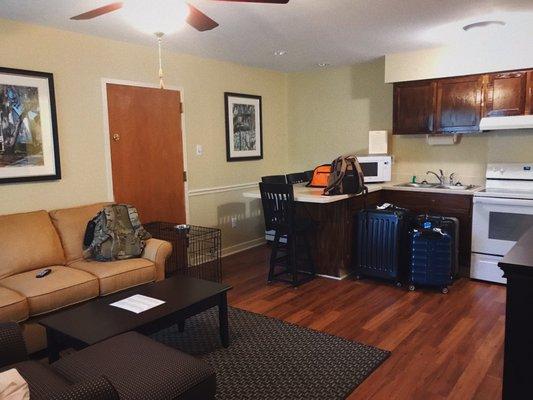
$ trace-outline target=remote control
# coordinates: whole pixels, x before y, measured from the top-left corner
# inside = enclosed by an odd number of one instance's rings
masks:
[[[46,276],[52,272],[53,271],[49,268],[48,268],[39,272],[36,276],[36,278],[42,278]]]

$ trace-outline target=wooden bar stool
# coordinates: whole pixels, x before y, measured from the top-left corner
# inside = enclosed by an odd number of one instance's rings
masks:
[[[267,230],[275,230],[275,236],[272,245],[268,282],[279,281],[289,283],[296,287],[314,278],[316,274],[315,266],[312,258],[309,237],[314,226],[313,221],[309,219],[297,218],[295,214],[294,192],[291,184],[277,184],[259,183],[266,226]],[[286,239],[286,243],[283,243],[282,238]]]

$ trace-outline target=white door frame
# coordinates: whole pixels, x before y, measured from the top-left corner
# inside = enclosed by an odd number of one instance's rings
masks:
[[[110,138],[107,93],[107,84],[113,84],[131,86],[150,88],[160,88],[157,84],[107,78],[101,78],[102,92],[104,148],[105,162],[106,166],[107,194],[107,201],[114,202],[112,168],[111,147]],[[184,119],[184,113],[182,113],[181,120],[181,127],[183,151],[183,169],[187,173],[187,146]],[[184,183],[184,195],[186,218],[186,222],[189,223],[189,202],[188,179]],[[184,92],[182,87],[170,86],[164,88],[170,90],[179,91],[181,102],[184,103]]]

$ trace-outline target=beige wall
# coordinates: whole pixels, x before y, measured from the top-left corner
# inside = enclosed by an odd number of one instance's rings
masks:
[[[103,127],[102,78],[157,83],[157,58],[156,47],[145,47],[0,19],[0,28],[3,36],[0,46],[1,66],[50,72],[54,74],[63,178],[59,181],[0,185],[0,214],[71,206],[104,200],[108,198]],[[257,182],[261,175],[286,171],[288,161],[287,104],[286,74],[184,55],[164,53],[166,85],[184,88],[184,126],[186,134],[190,190]],[[257,216],[259,203],[242,199],[242,190],[205,194],[190,198],[190,222],[210,226],[221,225],[224,229],[224,247],[229,247],[261,236],[261,220]],[[225,146],[224,91],[263,95],[264,160],[227,164]],[[234,213],[238,220],[236,229],[220,221],[227,221]],[[195,156],[196,144],[203,144],[204,156]]]
[[[347,67],[317,71],[289,74],[289,124],[290,160],[293,169],[305,169],[331,160],[340,154],[368,151],[368,130],[392,130],[392,85],[384,83],[384,59],[376,61]],[[442,168],[449,173],[456,171],[462,181],[468,183],[482,183],[486,162],[533,162],[533,130],[521,131],[505,131],[469,136],[465,135],[459,145],[449,146],[428,146],[424,136],[413,135],[392,137],[392,153],[396,157],[393,169],[394,180],[407,181],[413,174],[424,178],[426,170]]]
[[[503,45],[499,42],[482,44],[478,43],[462,44],[454,46],[446,46],[409,52],[390,54],[386,56],[385,81],[390,82],[408,81],[473,74],[529,68],[533,67],[533,54],[530,41],[524,38],[506,41]]]

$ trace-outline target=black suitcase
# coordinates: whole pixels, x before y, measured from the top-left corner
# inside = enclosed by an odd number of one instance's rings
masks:
[[[458,271],[458,222],[457,218],[421,215],[415,218],[413,227],[410,231],[410,254],[409,277],[409,290],[414,291],[417,285],[438,286],[444,294],[448,292],[448,285],[452,283],[454,277]]]
[[[408,210],[395,207],[390,207],[384,210],[374,209],[368,209],[359,211],[357,225],[357,254],[355,266],[355,274],[358,279],[364,276],[380,278],[393,281],[400,287],[406,276],[408,259],[407,240],[411,218]]]

